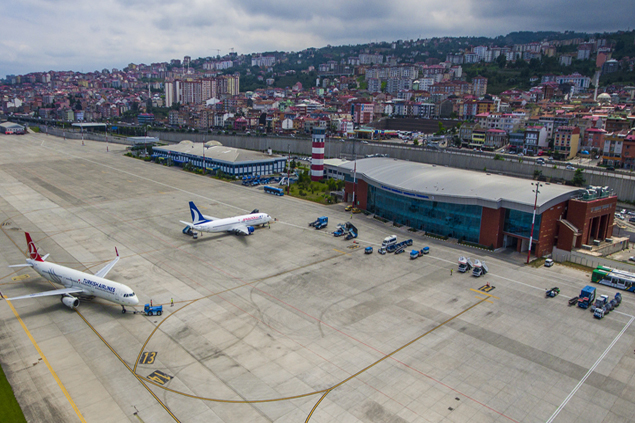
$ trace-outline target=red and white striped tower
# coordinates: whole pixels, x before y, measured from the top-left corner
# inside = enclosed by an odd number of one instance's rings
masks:
[[[323,128],[313,128],[312,137],[312,152],[311,175],[311,181],[318,181],[324,178],[324,162],[325,140],[325,134],[326,130]]]

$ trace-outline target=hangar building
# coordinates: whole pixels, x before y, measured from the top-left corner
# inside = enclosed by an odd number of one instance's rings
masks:
[[[204,144],[185,140],[176,145],[160,146],[153,147],[153,157],[161,157],[165,159],[170,159],[177,165],[183,165],[190,162],[193,166],[215,171],[219,170],[226,174],[234,176],[257,175],[267,175],[284,172],[287,158],[283,156],[223,146],[217,141],[210,141]]]
[[[342,173],[346,181],[345,192],[348,201],[352,201],[354,192],[356,206],[394,222],[433,234],[455,238],[495,249],[504,247],[527,253],[535,200],[536,214],[531,252],[539,257],[550,254],[554,246],[568,251],[611,237],[618,198],[606,187],[595,187],[584,189],[542,182],[536,202],[535,187],[530,180],[386,158],[368,158],[327,167],[327,174]]]
[[[4,133],[5,134],[24,134],[25,132],[25,127],[16,123],[8,122],[4,122],[0,124],[0,132]]]

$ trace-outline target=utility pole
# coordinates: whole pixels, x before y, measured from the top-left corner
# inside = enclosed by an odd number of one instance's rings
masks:
[[[535,190],[532,190],[532,192],[535,192],[535,200],[533,212],[531,229],[530,236],[528,252],[527,261],[526,263],[529,264],[531,252],[533,237],[536,213],[537,204],[537,200],[539,192],[540,192],[539,189],[541,185],[539,181],[538,181],[534,184],[533,182],[530,184],[535,185]]]

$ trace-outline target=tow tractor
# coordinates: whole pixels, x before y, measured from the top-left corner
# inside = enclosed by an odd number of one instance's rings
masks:
[[[369,246],[365,248],[365,254],[372,254],[373,252],[373,247],[371,246]]]
[[[328,224],[328,217],[326,216],[322,216],[318,218],[314,221],[310,223],[309,222],[309,227],[313,227],[316,229],[321,229],[327,226]]]
[[[160,316],[162,315],[163,307],[162,305],[156,306],[152,306],[149,304],[145,304],[144,309],[144,314],[148,316],[152,316],[155,315]]]
[[[555,287],[551,289],[546,291],[546,297],[548,297],[552,298],[556,296],[560,293],[560,289],[557,287]]]
[[[601,319],[605,316],[606,312],[604,308],[596,308],[593,313],[593,316],[596,318]]]

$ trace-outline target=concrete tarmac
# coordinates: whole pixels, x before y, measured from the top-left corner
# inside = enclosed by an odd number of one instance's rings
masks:
[[[576,422],[627,422],[635,420],[635,341],[634,334],[635,296],[625,291],[622,305],[602,320],[595,320],[589,311],[566,305],[590,280],[590,274],[557,264],[550,268],[526,266],[514,253],[493,253],[433,239],[362,216],[345,213],[343,205],[323,206],[298,199],[263,194],[262,188],[242,186],[123,156],[125,147],[89,141],[68,140],[40,134],[0,137],[0,290],[8,298],[56,288],[28,268],[7,268],[25,261],[24,231],[30,232],[41,253],[50,254],[49,261],[93,273],[113,258],[116,246],[122,259],[107,277],[132,287],[142,303],[164,304],[163,316],[121,313],[121,307],[101,300],[83,301],[76,311],[65,307],[56,296],[0,303],[0,361],[28,421],[147,422]],[[183,234],[179,220],[190,220],[188,201],[194,201],[205,214],[224,218],[258,209],[278,219],[268,228],[257,228],[253,235],[205,234],[197,240]],[[364,246],[376,246],[391,233],[415,240],[412,249],[430,245],[430,254],[412,261],[408,255],[364,255]],[[480,278],[456,272],[459,255],[485,260],[491,272]],[[359,245],[330,235],[337,223],[351,220],[360,229]],[[310,229],[307,223],[322,215],[330,217],[327,230]],[[557,285],[563,291],[557,298],[545,299],[545,290]],[[597,285],[599,293],[613,296],[616,290]],[[489,282],[491,291],[478,291]]]

